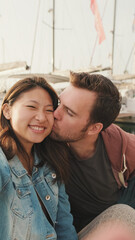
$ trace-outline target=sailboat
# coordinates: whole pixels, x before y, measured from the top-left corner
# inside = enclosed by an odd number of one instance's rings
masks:
[[[98,6],[104,29],[106,38],[101,44],[98,43],[97,32],[95,28],[95,17],[91,10],[90,5],[91,1],[87,0],[83,1],[79,0],[70,1],[66,0],[50,0],[44,1],[40,0],[33,2],[33,0],[24,0],[19,5],[18,0],[14,0],[14,7],[10,0],[5,1],[1,1],[0,23],[1,25],[0,46],[2,50],[2,55],[0,56],[1,62],[14,62],[15,59],[24,59],[29,69],[23,71],[15,74],[12,72],[6,82],[6,86],[27,74],[45,74],[47,78],[60,91],[69,82],[69,70],[78,71],[86,71],[92,73],[99,72],[110,77],[121,90],[122,86],[133,86],[131,79],[134,79],[135,69],[134,67],[135,63],[134,31],[132,31],[132,24],[134,16],[134,0],[126,1],[128,0],[96,0]],[[25,12],[25,19],[24,16],[24,10]]]

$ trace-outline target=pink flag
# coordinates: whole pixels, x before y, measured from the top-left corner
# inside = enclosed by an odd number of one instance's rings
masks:
[[[98,7],[96,1],[97,0],[91,0],[91,6],[90,6],[92,11],[95,16],[95,27],[97,31],[99,39],[99,44],[101,44],[104,39],[105,41],[105,35],[104,30],[102,25],[102,21],[99,13]]]
[[[134,16],[132,27],[132,31],[135,32],[135,13]]]

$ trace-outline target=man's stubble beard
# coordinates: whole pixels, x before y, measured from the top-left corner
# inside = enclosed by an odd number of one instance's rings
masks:
[[[60,134],[53,131],[51,133],[50,137],[55,140],[57,141],[69,143],[67,142],[75,142],[80,140],[84,137],[85,133],[86,132],[88,127],[86,125],[80,132],[78,135],[79,136],[74,136],[68,135],[64,137],[60,135]]]

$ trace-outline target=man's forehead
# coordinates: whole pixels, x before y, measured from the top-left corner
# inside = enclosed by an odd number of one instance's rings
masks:
[[[89,90],[76,87],[69,85],[60,95],[60,102],[61,100],[62,104],[67,105],[67,104],[71,106],[79,106],[84,108],[84,107],[89,110],[90,110],[95,102],[96,98],[97,98],[97,94],[95,92],[89,91]]]
[[[70,84],[68,87],[66,87],[60,95],[60,99],[61,97],[65,98],[63,97],[69,97],[67,98],[75,97],[73,98],[77,97],[82,96],[80,97],[90,98],[94,96],[96,97],[97,96],[96,93],[83,88],[79,88],[74,86]]]

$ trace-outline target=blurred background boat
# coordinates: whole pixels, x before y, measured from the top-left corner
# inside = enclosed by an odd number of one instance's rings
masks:
[[[116,121],[119,124],[131,124],[133,128],[135,124],[135,115],[134,108],[135,98],[134,94],[135,86],[135,4],[134,0],[126,1],[128,0],[76,0],[72,1],[66,0],[26,0],[20,1],[0,0],[0,53],[0,97],[1,99],[9,87],[16,81],[23,77],[35,74],[39,74],[45,77],[54,87],[59,94],[69,83],[69,71],[83,71],[91,73],[100,73],[110,78],[118,88],[122,96],[122,106],[121,111]]]

